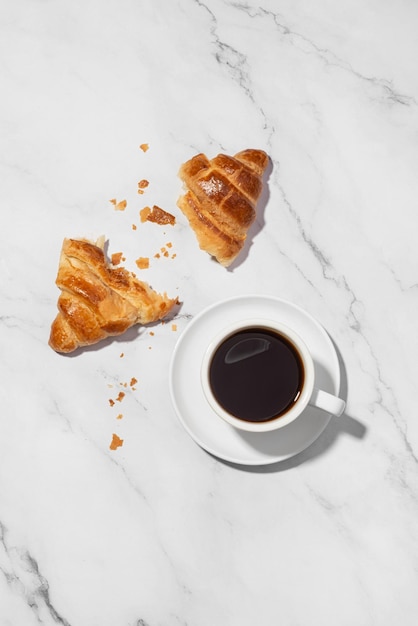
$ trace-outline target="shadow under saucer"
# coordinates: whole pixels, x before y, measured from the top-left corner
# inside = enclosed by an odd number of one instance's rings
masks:
[[[339,417],[332,416],[323,431],[312,443],[299,453],[289,458],[267,465],[250,466],[222,461],[228,465],[238,469],[260,473],[270,473],[289,470],[324,454],[333,447],[341,436],[345,434],[360,440],[365,437],[367,430],[366,426],[357,419],[345,413]],[[254,433],[239,432],[240,436],[251,446],[258,448],[264,452],[273,456],[280,450],[280,429],[269,439],[265,439],[254,437]],[[345,365],[337,346],[332,342],[338,358],[341,379],[339,396],[347,402],[348,390],[348,383]],[[329,388],[331,381],[327,369],[315,362],[315,369],[319,387]],[[312,411],[320,411],[311,407]],[[264,435],[269,433],[259,433]]]

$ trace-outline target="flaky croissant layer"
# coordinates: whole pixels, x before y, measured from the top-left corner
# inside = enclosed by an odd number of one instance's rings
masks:
[[[160,320],[167,315],[177,302],[177,298],[171,299],[154,291],[147,283],[140,281],[130,272],[123,268],[112,268],[106,261],[103,249],[103,242],[93,243],[87,240],[65,239],[62,246],[56,283],[61,291],[58,301],[58,313],[51,326],[49,344],[56,352],[69,353],[80,347],[94,344],[110,336],[120,335],[135,324],[146,324]]]
[[[262,191],[262,178],[269,160],[267,155],[263,150],[248,149],[231,156],[221,154],[210,160],[203,154],[198,154],[181,166],[179,175],[187,188],[186,194],[180,197],[177,204],[187,218],[196,235],[200,248],[212,255],[223,266],[230,266],[244,246],[248,231],[256,216],[256,206]]]

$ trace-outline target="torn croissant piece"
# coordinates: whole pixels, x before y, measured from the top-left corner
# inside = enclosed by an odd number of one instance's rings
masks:
[[[95,244],[86,240],[64,239],[56,282],[61,291],[58,301],[58,315],[52,323],[49,344],[56,352],[69,353],[80,347],[94,344],[110,336],[120,335],[136,323],[145,324],[157,321],[166,316],[177,302],[177,298],[171,299],[154,291],[147,283],[137,280],[132,273],[121,267],[112,267],[107,264],[104,253],[104,237]]]
[[[197,237],[200,248],[212,255],[223,266],[228,267],[239,254],[244,245],[248,231],[256,216],[256,205],[262,191],[262,177],[268,163],[268,155],[262,150],[248,149],[237,153],[234,157],[221,154],[210,160],[203,154],[198,154],[181,166],[179,175],[188,191],[178,199],[177,204],[187,218]]]

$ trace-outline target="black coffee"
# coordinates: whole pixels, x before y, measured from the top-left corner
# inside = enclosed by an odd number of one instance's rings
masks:
[[[255,327],[236,332],[221,343],[214,354],[209,367],[209,380],[212,392],[220,405],[230,414],[242,420],[254,422],[267,421],[283,415],[296,401],[300,394],[304,379],[304,370],[300,356],[288,339],[273,330]]]

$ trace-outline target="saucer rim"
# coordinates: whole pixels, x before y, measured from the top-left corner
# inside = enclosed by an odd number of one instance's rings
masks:
[[[213,311],[225,307],[232,306],[241,301],[254,303],[261,302],[266,302],[296,310],[309,321],[317,333],[321,335],[321,339],[327,346],[335,361],[332,368],[333,393],[339,395],[341,383],[341,373],[339,359],[333,342],[329,334],[318,320],[302,307],[290,301],[276,296],[253,294],[246,294],[223,299],[215,302],[203,309],[193,317],[176,342],[169,364],[169,383],[170,399],[176,415],[181,425],[196,444],[216,458],[236,465],[249,466],[263,466],[282,462],[301,453],[316,441],[325,429],[331,418],[331,414],[325,414],[321,427],[317,429],[313,435],[305,440],[298,449],[290,451],[288,455],[268,456],[260,452],[259,458],[245,459],[232,455],[226,454],[205,442],[196,434],[182,414],[177,401],[173,382],[176,359],[181,348],[188,337],[192,328]],[[246,432],[247,436],[256,438],[260,433]],[[208,405],[209,411],[215,416],[213,409]],[[225,424],[233,430],[238,430],[232,426]],[[218,329],[215,333],[219,333],[222,329]]]

